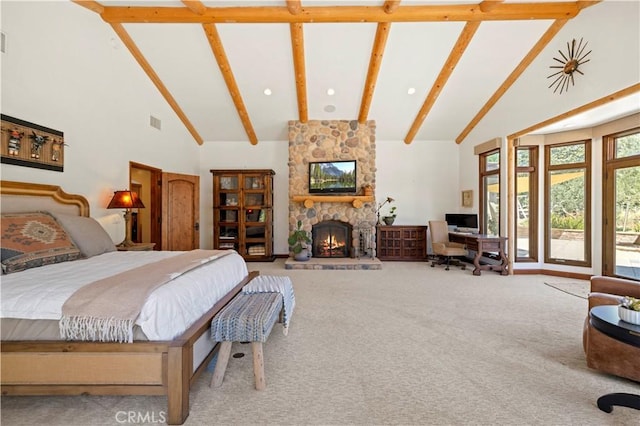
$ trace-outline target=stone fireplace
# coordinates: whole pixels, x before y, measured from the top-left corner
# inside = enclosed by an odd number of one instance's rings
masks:
[[[351,243],[352,239],[351,235],[352,229],[351,225],[345,222],[329,220],[320,222],[312,226],[312,256],[323,258],[340,258],[349,257],[352,250]]]
[[[375,257],[375,245],[368,241],[364,245],[361,238],[363,228],[370,235],[375,233],[376,216],[375,211],[375,198],[359,204],[351,202],[348,195],[342,196],[336,195],[326,196],[326,203],[321,196],[317,196],[310,202],[293,201],[293,197],[309,195],[308,179],[309,169],[309,162],[322,161],[356,160],[358,194],[349,195],[363,195],[362,186],[369,185],[375,191],[376,154],[375,143],[375,122],[371,120],[361,125],[357,120],[311,120],[306,123],[295,121],[289,121],[289,231],[295,229],[299,220],[302,224],[302,228],[312,235],[314,251],[324,254],[319,245],[325,245],[331,253],[325,257],[333,257],[338,251],[345,257],[349,257],[355,250],[362,256]],[[347,224],[349,229],[345,248],[338,250],[330,246],[336,242],[317,242],[316,238],[326,239],[326,235],[318,236],[312,234],[314,226],[323,222]]]

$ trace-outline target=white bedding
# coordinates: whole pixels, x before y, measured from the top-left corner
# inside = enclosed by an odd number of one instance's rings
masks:
[[[4,318],[60,320],[62,306],[69,296],[79,288],[94,281],[120,272],[182,253],[183,252],[141,251],[111,252],[85,259],[34,268],[21,272],[2,276],[0,295],[1,299],[0,317]],[[240,255],[234,252],[180,276],[155,290],[149,297],[135,323],[141,328],[149,340],[171,340],[181,334],[245,277],[248,273],[246,264]]]

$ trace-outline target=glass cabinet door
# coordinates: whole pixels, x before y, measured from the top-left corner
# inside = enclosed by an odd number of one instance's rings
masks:
[[[238,193],[232,192],[221,192],[219,195],[219,206],[238,206]]]
[[[220,212],[220,216],[219,221],[222,222],[238,222],[238,213],[237,209],[221,209]]]
[[[260,207],[264,205],[264,201],[265,197],[264,193],[249,193],[245,192],[244,197],[244,206],[247,207]]]
[[[244,189],[264,189],[265,185],[264,184],[264,177],[260,175],[247,175],[244,179]]]
[[[220,233],[218,237],[218,247],[221,249],[233,249],[238,250],[238,225],[221,225],[219,231]]]
[[[238,188],[238,176],[233,175],[235,176],[220,176],[220,189],[223,190],[237,190]]]

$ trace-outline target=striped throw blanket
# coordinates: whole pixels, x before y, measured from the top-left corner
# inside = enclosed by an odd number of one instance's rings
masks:
[[[77,290],[63,305],[60,326],[61,337],[66,340],[72,340],[129,343],[133,342],[133,326],[148,296],[157,288],[191,270],[232,252],[225,250],[194,250],[159,261],[151,263],[96,281]]]

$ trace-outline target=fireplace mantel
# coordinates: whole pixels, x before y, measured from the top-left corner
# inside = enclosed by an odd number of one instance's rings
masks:
[[[312,208],[315,202],[346,203],[351,203],[354,208],[362,208],[365,203],[374,201],[374,196],[353,196],[331,195],[302,195],[298,196],[292,196],[292,202],[302,202],[306,208]]]

